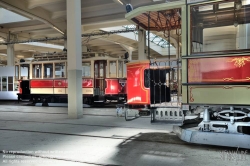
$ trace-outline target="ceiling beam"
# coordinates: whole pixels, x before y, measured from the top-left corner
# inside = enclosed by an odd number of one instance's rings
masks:
[[[124,14],[126,13],[121,12],[123,13],[118,13],[114,14],[101,16],[86,18],[82,18],[82,25],[91,25],[103,23],[108,22],[107,20],[111,21],[115,21],[119,20],[124,19]]]
[[[59,2],[63,2],[63,0],[30,0],[26,1],[28,2],[28,9],[33,9],[40,6],[49,5],[54,4]]]
[[[104,9],[108,9],[117,8],[117,4],[113,3],[106,3],[108,4],[104,4],[92,6],[81,8],[81,12],[85,13],[88,12],[94,12],[92,11],[96,12],[100,11]],[[65,17],[67,13],[66,14],[66,10],[62,10],[64,11],[57,11],[52,13],[51,16],[52,19],[56,19],[58,18]],[[83,16],[84,18],[84,15]]]
[[[48,28],[52,28],[50,26],[46,24],[44,24],[40,25],[28,26],[22,27],[10,28],[9,31],[13,33],[14,32],[16,32],[29,31],[43,29]]]
[[[50,16],[50,12],[47,11],[47,10],[40,8],[39,8],[35,10],[31,10],[27,8],[26,4],[21,1],[11,0],[0,0],[0,6],[2,6],[2,7],[13,11],[14,12],[27,17],[31,19],[37,20],[42,22],[42,23],[46,24],[52,28],[54,28],[58,33],[63,34],[65,30],[66,24],[67,23],[63,20],[57,21],[51,19]]]

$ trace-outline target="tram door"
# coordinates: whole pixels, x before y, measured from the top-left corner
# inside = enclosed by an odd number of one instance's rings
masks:
[[[105,60],[97,60],[99,61],[95,61],[94,66],[95,70],[94,68],[95,83],[94,84],[95,88],[99,89],[100,98],[102,96],[104,96],[105,89],[105,85],[106,69],[107,61]]]

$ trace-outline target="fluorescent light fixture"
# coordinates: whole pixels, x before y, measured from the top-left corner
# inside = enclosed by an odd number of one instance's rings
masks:
[[[4,42],[5,41],[4,38],[0,37],[0,42]]]
[[[5,56],[7,56],[7,54],[1,53],[0,54],[0,55]]]
[[[56,27],[54,25],[53,28],[59,32],[64,35],[64,33]]]
[[[30,52],[37,52],[34,50],[27,50]]]
[[[120,4],[124,5],[122,1],[121,0],[117,0]]]
[[[30,45],[43,47],[52,48],[63,50],[62,49],[65,47],[63,46],[52,44],[48,44],[40,42],[32,42],[28,43],[19,43],[22,44]]]

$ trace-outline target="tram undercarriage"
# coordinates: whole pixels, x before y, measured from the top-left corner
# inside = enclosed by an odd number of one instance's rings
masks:
[[[206,107],[204,106],[203,108],[199,107],[192,109],[192,111],[185,111],[185,116],[192,115],[192,114],[197,116],[193,119],[184,120],[182,126],[174,126],[174,131],[178,136],[181,139],[186,142],[202,144],[215,145],[234,147],[245,148],[250,148],[250,110],[246,108],[242,107],[232,107],[234,106],[228,107],[226,106],[222,107],[214,106]]]

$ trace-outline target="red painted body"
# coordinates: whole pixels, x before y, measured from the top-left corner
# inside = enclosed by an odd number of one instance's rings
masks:
[[[106,83],[105,94],[111,94],[109,95],[120,94],[125,94],[126,92],[126,82],[123,87],[121,84],[122,83],[118,83],[120,82],[118,81],[122,79],[105,79]],[[124,82],[123,79],[122,81]]]
[[[67,84],[67,80],[63,79],[59,79],[61,80],[54,80],[54,87],[57,88],[66,88]]]
[[[42,80],[32,79],[34,80],[30,80],[30,87],[33,88],[66,88],[68,87],[68,83],[67,79],[50,79]],[[89,88],[93,87],[93,79],[82,79],[82,88]]]
[[[149,88],[145,88],[144,83],[144,70],[149,68],[149,62],[147,61],[140,61],[142,62],[132,63],[128,63],[127,66],[127,103],[130,104],[150,104],[150,90]]]
[[[232,57],[223,57],[209,58],[189,59],[188,62],[188,82],[191,83],[199,83],[220,82],[227,83],[234,82],[250,82],[250,56],[234,56]]]
[[[53,79],[49,80],[30,80],[30,88],[53,88],[54,87],[54,83]]]
[[[82,87],[84,88],[88,88],[93,87],[93,79],[82,79]]]

